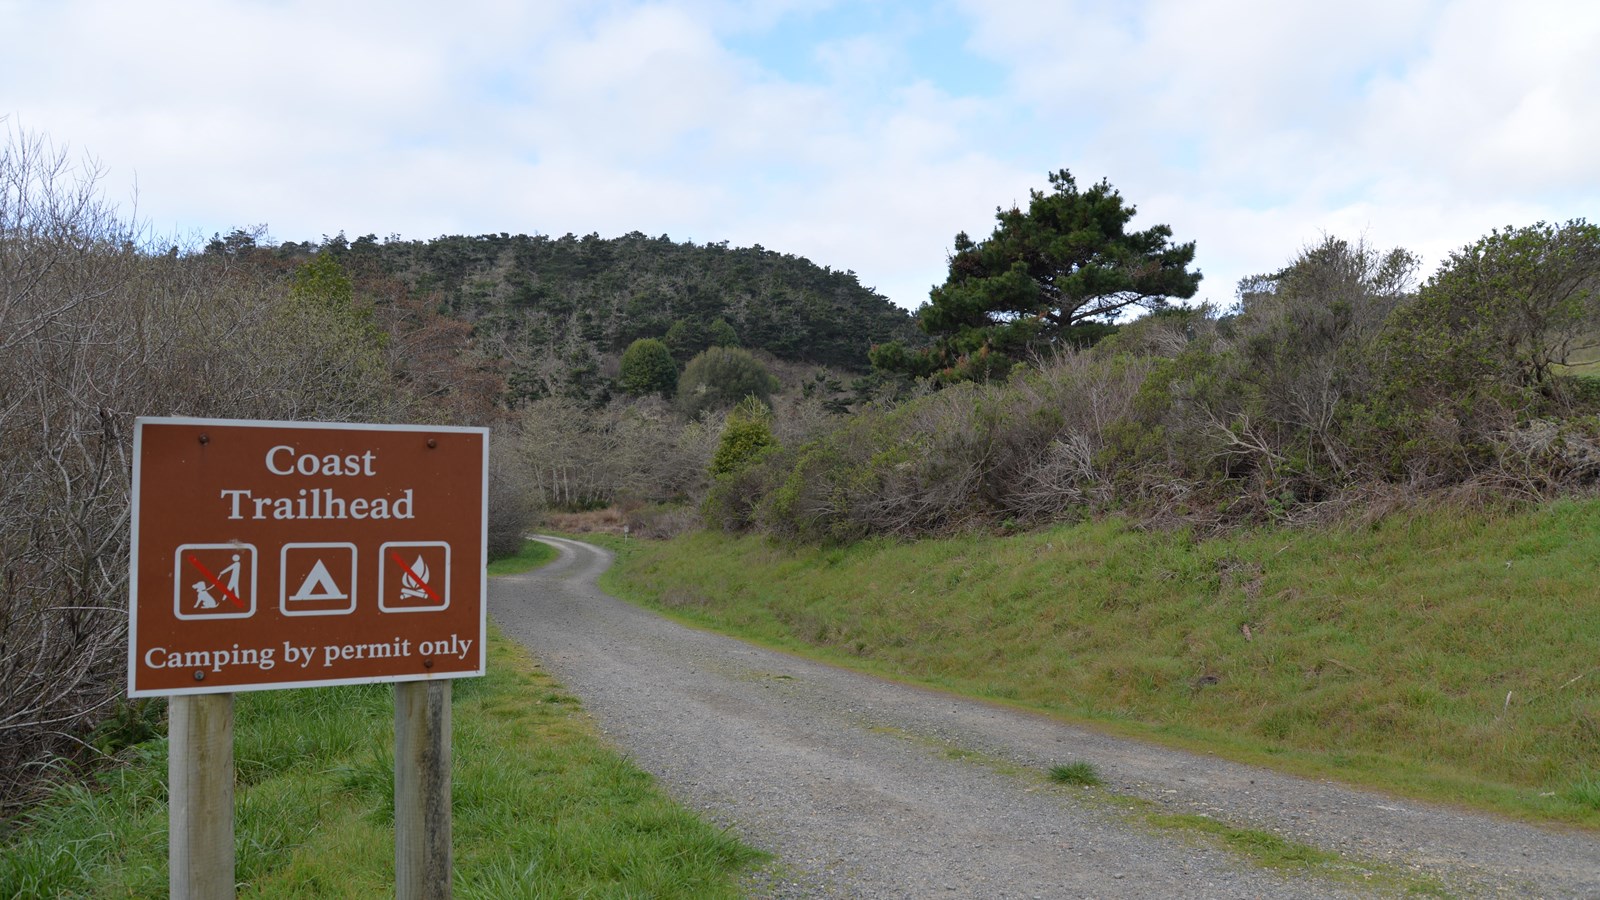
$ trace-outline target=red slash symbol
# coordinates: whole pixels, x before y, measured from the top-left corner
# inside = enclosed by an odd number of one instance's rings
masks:
[[[194,554],[189,554],[188,560],[202,575],[208,582],[219,590],[234,604],[240,609],[247,609],[246,604],[241,599],[202,564]]]
[[[391,550],[390,554],[391,558],[410,578],[419,587],[436,603],[443,603],[442,599],[408,566],[398,554]]]

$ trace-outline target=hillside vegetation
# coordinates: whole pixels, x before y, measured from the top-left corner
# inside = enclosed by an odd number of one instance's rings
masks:
[[[610,589],[692,622],[889,676],[1014,704],[1189,748],[1442,801],[1466,803],[1536,819],[1600,825],[1600,605],[1594,587],[1600,550],[1600,501],[1560,501],[1513,513],[1441,507],[1333,529],[1260,527],[1204,539],[1191,531],[1141,532],[1119,517],[1005,537],[979,533],[906,543],[882,539],[829,548],[702,532],[666,542],[612,541],[622,558],[605,582]]]
[[[1415,259],[1402,250],[1383,252],[1333,237],[1303,251],[1284,270],[1245,281],[1236,308],[1161,309],[1085,349],[1059,346],[1033,366],[999,366],[1005,377],[983,379],[995,362],[960,364],[945,371],[946,388],[901,401],[863,406],[802,442],[784,442],[714,482],[704,509],[710,521],[728,530],[756,529],[804,541],[849,541],[876,535],[930,535],[974,527],[1020,527],[1119,512],[1149,524],[1217,530],[1272,521],[1333,521],[1361,510],[1378,511],[1441,495],[1528,499],[1592,494],[1600,477],[1600,380],[1573,367],[1600,332],[1600,229],[1581,221],[1497,232],[1458,252],[1419,288],[1414,285]],[[1003,337],[1016,328],[1008,319],[994,328]]]
[[[482,355],[497,361],[507,376],[507,402],[559,396],[589,406],[603,403],[614,393],[618,358],[635,339],[663,339],[681,365],[712,345],[738,345],[782,360],[861,375],[869,369],[868,350],[876,343],[917,337],[908,314],[860,283],[855,274],[817,265],[804,258],[759,247],[731,248],[724,242],[698,245],[634,232],[617,238],[509,234],[441,237],[425,241],[361,237],[352,242],[340,235],[323,241],[259,246],[248,232],[214,240],[208,250],[265,266],[301,263],[325,253],[349,272],[358,290],[382,305],[397,292],[425,300],[434,311],[471,326]]]

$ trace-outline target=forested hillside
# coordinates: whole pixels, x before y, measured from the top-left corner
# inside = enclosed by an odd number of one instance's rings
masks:
[[[731,248],[725,243],[693,244],[634,232],[617,238],[529,235],[446,236],[424,241],[380,240],[370,235],[347,241],[342,234],[317,244],[288,242],[269,249],[274,257],[294,264],[326,251],[346,268],[359,286],[389,278],[415,297],[428,298],[435,311],[471,325],[484,353],[504,361],[510,402],[554,396],[596,405],[609,397],[617,359],[630,342],[645,338],[665,340],[680,365],[711,345],[737,346],[768,353],[779,359],[860,375],[869,369],[868,351],[875,343],[919,339],[910,315],[860,283],[854,272],[837,271],[804,258],[761,248]],[[210,252],[254,255],[256,240],[246,232],[212,241]]]

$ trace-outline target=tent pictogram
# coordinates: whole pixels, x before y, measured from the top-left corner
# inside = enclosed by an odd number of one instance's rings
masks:
[[[342,615],[354,612],[357,601],[357,548],[353,543],[288,543],[281,550],[280,593],[280,611],[287,616]]]
[[[327,600],[349,600],[349,595],[339,590],[323,561],[319,558],[297,592],[288,599],[292,601]]]

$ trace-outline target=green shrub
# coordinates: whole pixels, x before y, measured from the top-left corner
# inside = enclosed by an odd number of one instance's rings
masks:
[[[731,411],[710,464],[710,474],[714,477],[724,476],[745,467],[777,444],[771,428],[769,411],[751,398]]]
[[[634,341],[622,355],[618,385],[627,393],[640,396],[655,393],[670,397],[676,388],[678,373],[676,362],[666,344],[659,339],[643,338]]]
[[[698,417],[702,412],[727,410],[747,397],[756,397],[761,403],[770,405],[771,394],[778,389],[779,383],[749,352],[738,348],[710,347],[696,356],[686,365],[677,385],[677,400],[680,411],[691,418]]]

